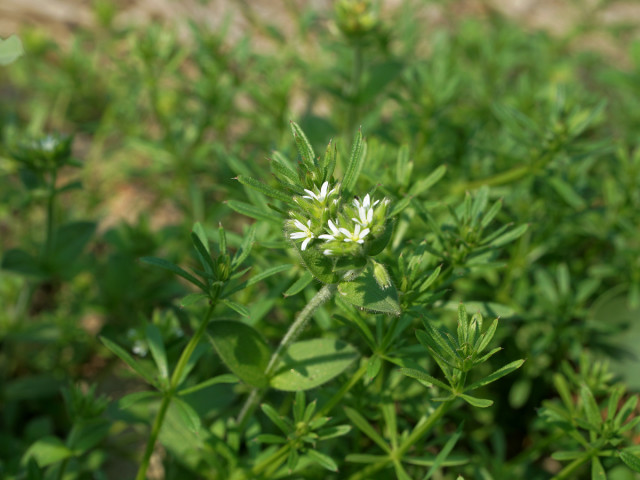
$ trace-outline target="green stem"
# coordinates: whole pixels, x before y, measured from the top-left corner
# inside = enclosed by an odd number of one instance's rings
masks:
[[[56,190],[57,170],[53,170],[51,174],[50,184],[48,189],[47,202],[46,234],[45,241],[43,248],[43,255],[46,256],[51,252],[53,241],[54,219],[54,213]]]
[[[168,390],[164,392],[163,398],[159,409],[156,415],[146,446],[142,461],[139,468],[136,476],[136,480],[145,480],[146,476],[146,472],[149,466],[151,456],[153,452],[168,409],[176,390],[182,379],[183,373],[194,351],[205,332],[215,307],[215,302],[212,302],[210,307],[205,317],[183,351],[173,372]]]
[[[421,424],[420,423],[402,443],[397,451],[396,458],[402,459],[405,454],[406,454],[407,450],[428,433],[435,425],[438,420],[443,417],[445,413],[449,410],[453,403],[453,401],[447,401],[440,404],[436,410]]]
[[[337,290],[337,284],[327,284],[322,287],[305,307],[298,315],[296,319],[282,339],[276,350],[272,355],[268,364],[265,370],[265,374],[268,378],[272,373],[286,348],[295,340],[302,331],[316,310],[323,304],[332,297]],[[240,412],[237,421],[239,432],[242,432],[250,416],[257,406],[264,392],[256,388],[252,391]]]
[[[314,419],[316,419],[327,415],[340,401],[353,386],[357,384],[362,377],[366,373],[367,367],[367,362],[363,361],[359,369],[350,377],[349,381],[342,386],[339,391],[335,393],[329,401],[315,414]]]
[[[278,465],[282,463],[286,457],[289,451],[289,445],[284,445],[279,449],[271,455],[259,463],[254,466],[251,472],[253,476],[258,476],[270,466],[273,465]]]
[[[574,472],[585,463],[591,459],[591,455],[585,455],[585,456],[577,459],[572,462],[564,468],[556,475],[551,480],[561,480],[569,478],[575,478]]]

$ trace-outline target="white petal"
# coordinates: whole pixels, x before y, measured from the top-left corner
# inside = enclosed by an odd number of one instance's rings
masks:
[[[366,228],[360,233],[359,238],[363,238],[368,234],[370,233],[370,229],[368,228]]]
[[[290,238],[292,239],[296,239],[305,238],[308,236],[305,232],[295,232],[290,234]]]
[[[319,239],[323,239],[328,241],[331,240],[335,240],[335,238],[333,235],[327,234],[323,234],[318,236]]]
[[[351,235],[351,232],[350,232],[345,228],[339,228],[339,231],[344,235],[348,237],[352,236]]]
[[[294,225],[300,230],[304,231],[308,228],[305,225],[298,220],[294,220]]]
[[[323,252],[323,254],[328,256],[333,254],[333,252],[329,249],[325,249]]]
[[[303,252],[306,248],[311,239],[311,237],[309,237],[304,240],[301,247],[301,249]]]
[[[353,234],[354,237],[358,237],[360,232],[360,228],[361,228],[359,224],[356,224]]]

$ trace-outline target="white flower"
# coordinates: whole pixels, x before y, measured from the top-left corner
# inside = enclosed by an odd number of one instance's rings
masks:
[[[371,195],[367,194],[361,204],[358,199],[354,199],[353,204],[357,208],[358,212],[359,219],[353,218],[351,219],[365,229],[370,225],[373,219],[373,214],[374,212],[373,207],[379,203],[379,200],[375,201],[372,206],[370,196]]]
[[[356,223],[353,233],[345,228],[339,228],[340,232],[346,237],[344,240],[346,242],[355,242],[360,244],[364,243],[364,238],[370,231],[369,227],[361,231],[361,226]]]
[[[330,219],[328,223],[330,229],[332,233],[333,234],[324,234],[318,236],[320,237],[317,238],[323,239],[327,241],[336,240],[341,234],[340,230],[337,227]]]
[[[291,239],[305,239],[301,246],[301,250],[305,250],[309,242],[315,237],[313,233],[310,229],[311,225],[311,220],[307,220],[307,226],[298,220],[294,220],[294,225],[301,231],[291,233],[290,236]]]
[[[329,184],[326,180],[322,185],[318,194],[317,194],[310,190],[306,189],[304,190],[308,195],[302,197],[312,200],[316,199],[315,200],[321,203],[324,203],[328,196],[329,196],[337,190],[334,188],[329,191]]]

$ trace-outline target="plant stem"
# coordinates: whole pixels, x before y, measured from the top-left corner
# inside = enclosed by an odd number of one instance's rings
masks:
[[[54,219],[54,211],[56,191],[57,171],[54,169],[51,174],[50,184],[49,185],[47,199],[46,233],[45,242],[43,246],[43,256],[48,255],[51,251],[53,241]]]
[[[358,382],[366,372],[367,368],[367,363],[365,360],[358,370],[350,377],[349,381],[342,386],[339,391],[335,393],[332,397],[314,416],[315,419],[325,416],[331,411],[351,388],[358,383]]]
[[[165,417],[174,394],[182,379],[183,373],[194,351],[205,332],[215,307],[215,302],[212,303],[205,317],[183,351],[173,372],[168,390],[164,392],[163,398],[159,409],[156,415],[146,446],[142,461],[139,468],[136,476],[136,480],[145,480],[151,457]]]
[[[576,459],[564,468],[556,475],[551,480],[563,480],[569,478],[575,478],[575,471],[585,463],[593,457],[590,455],[586,455],[582,457],[577,459]]]
[[[322,287],[299,314],[283,338],[275,351],[272,355],[268,364],[265,370],[265,374],[268,378],[272,373],[286,348],[295,340],[302,331],[313,314],[318,308],[333,296],[337,289],[337,284],[327,284]],[[257,406],[262,396],[263,392],[256,388],[252,391],[244,405],[237,419],[238,428],[239,432],[242,432],[250,416]]]
[[[408,449],[412,446],[431,430],[439,419],[449,410],[453,403],[453,401],[447,401],[440,404],[436,410],[430,415],[424,423],[418,425],[402,443],[398,449],[396,457],[400,459],[404,456]]]

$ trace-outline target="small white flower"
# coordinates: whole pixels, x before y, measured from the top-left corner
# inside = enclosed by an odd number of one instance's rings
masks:
[[[339,228],[340,232],[346,237],[344,240],[346,242],[355,242],[360,244],[364,244],[364,238],[370,231],[369,227],[361,231],[361,226],[356,223],[353,233],[345,228]]]
[[[330,219],[328,223],[330,229],[332,233],[333,234],[324,234],[318,236],[320,237],[317,238],[323,239],[327,241],[336,240],[341,234],[340,230],[337,227]]]
[[[298,220],[294,220],[294,225],[301,231],[291,233],[290,236],[291,239],[305,239],[301,246],[301,250],[305,250],[309,242],[315,237],[313,233],[310,229],[311,225],[311,220],[307,220],[307,226]]]
[[[334,252],[333,251],[329,249],[325,249],[324,251],[323,249],[323,254],[327,256],[330,256],[334,254]]]
[[[352,220],[364,228],[368,227],[371,223],[373,219],[374,210],[373,207],[381,201],[378,200],[371,204],[371,199],[369,194],[367,194],[361,203],[358,199],[354,199],[353,204],[357,208],[358,212],[359,219],[352,218]]]
[[[315,200],[321,203],[324,203],[328,196],[329,196],[337,190],[334,188],[329,191],[329,184],[326,180],[322,185],[318,194],[314,193],[312,190],[305,189],[305,191],[308,195],[303,196],[303,197],[311,200]]]

